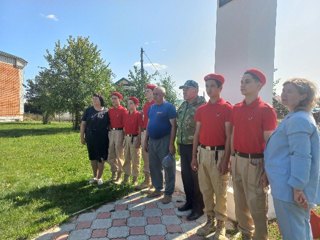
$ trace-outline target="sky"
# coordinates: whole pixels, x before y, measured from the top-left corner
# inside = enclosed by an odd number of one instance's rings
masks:
[[[217,4],[216,0],[97,0],[90,1],[73,0],[0,0],[0,50],[24,58],[28,63],[24,71],[24,79],[33,79],[39,71],[39,67],[47,67],[44,57],[47,48],[52,54],[54,48],[54,44],[59,40],[64,44],[69,35],[76,36],[89,36],[91,41],[101,50],[101,56],[110,66],[115,76],[114,81],[127,76],[129,71],[140,59],[140,47],[144,49],[149,59],[144,57],[146,71],[153,72],[156,68],[162,73],[167,72],[175,82],[177,87],[181,85],[188,79],[193,79],[199,82],[200,90],[204,88],[203,76],[214,71],[215,33]],[[319,64],[320,48],[319,44],[320,34],[319,28],[320,22],[320,0],[296,0],[284,1],[278,1],[277,16],[275,58],[275,71],[274,79],[280,78],[282,82],[290,77],[296,76],[305,77],[315,81],[320,87],[320,69]],[[278,92],[282,91],[279,85]]]

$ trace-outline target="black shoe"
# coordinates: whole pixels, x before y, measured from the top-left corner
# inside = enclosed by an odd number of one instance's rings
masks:
[[[203,211],[201,212],[190,212],[192,213],[188,216],[187,217],[188,222],[189,221],[193,221],[197,219],[203,215]]]
[[[179,211],[186,211],[192,209],[192,206],[188,204],[184,204],[183,206],[179,207],[178,208]]]

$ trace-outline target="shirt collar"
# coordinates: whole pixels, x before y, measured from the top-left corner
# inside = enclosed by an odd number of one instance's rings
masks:
[[[242,105],[245,107],[254,108],[258,106],[261,102],[261,98],[259,97],[256,98],[258,99],[255,99],[252,103],[248,104],[250,105],[246,104],[245,100],[242,101]]]

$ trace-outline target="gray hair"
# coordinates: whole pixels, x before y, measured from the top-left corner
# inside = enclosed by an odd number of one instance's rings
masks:
[[[309,80],[302,78],[293,78],[288,80],[282,85],[284,86],[288,84],[293,84],[301,95],[305,94],[306,98],[299,103],[295,110],[296,111],[300,110],[304,110],[311,111],[311,110],[316,104],[317,99],[318,89],[315,83]]]

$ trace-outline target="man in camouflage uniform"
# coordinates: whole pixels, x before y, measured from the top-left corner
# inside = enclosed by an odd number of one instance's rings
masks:
[[[187,218],[189,221],[194,220],[200,217],[203,213],[203,208],[204,206],[201,192],[200,192],[197,173],[191,169],[192,154],[193,142],[193,138],[195,130],[195,126],[194,115],[197,108],[205,103],[204,97],[198,96],[198,83],[193,80],[187,80],[184,85],[178,88],[183,89],[184,102],[182,103],[177,112],[177,142],[179,146],[179,150],[181,159],[181,172],[184,189],[186,196],[186,203],[182,206],[177,209],[180,211],[185,211],[190,209],[192,210],[191,214]]]

